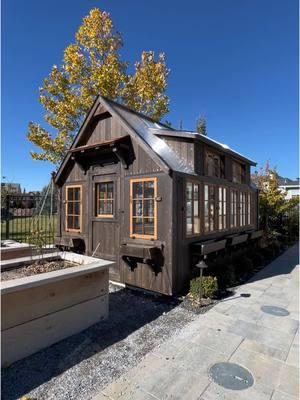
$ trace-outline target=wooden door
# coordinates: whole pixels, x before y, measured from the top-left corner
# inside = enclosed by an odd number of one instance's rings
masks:
[[[116,173],[112,173],[108,174],[98,174],[92,176],[92,182],[93,214],[91,219],[92,225],[92,254],[97,257],[117,262],[115,268],[110,268],[110,278],[119,281],[120,279],[119,266],[119,247],[120,225],[119,217],[120,203],[120,179]]]

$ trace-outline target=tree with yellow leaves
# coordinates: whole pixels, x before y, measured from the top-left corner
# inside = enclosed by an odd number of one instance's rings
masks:
[[[134,74],[130,75],[127,71],[128,63],[122,61],[118,53],[123,44],[120,33],[116,32],[109,14],[96,8],[85,17],[75,36],[75,42],[65,49],[61,67],[53,66],[48,78],[44,79],[43,84],[40,89],[39,100],[45,110],[45,120],[49,125],[51,132],[36,123],[29,122],[27,138],[42,150],[40,153],[31,152],[33,159],[50,161],[56,164],[61,162],[72,141],[74,136],[95,98],[99,94],[112,99],[120,101],[127,106],[143,113],[156,120],[160,120],[163,115],[167,113],[169,100],[165,93],[167,84],[167,78],[169,71],[166,66],[164,54],[159,54],[157,61],[152,51],[142,53],[140,62],[136,62]]]

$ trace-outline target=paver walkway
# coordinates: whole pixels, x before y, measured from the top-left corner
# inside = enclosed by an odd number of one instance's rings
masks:
[[[261,271],[246,284],[239,288],[234,296],[221,302],[212,309],[182,329],[179,335],[157,347],[144,358],[142,362],[107,387],[93,399],[95,400],[138,400],[142,399],[149,400],[157,399],[204,400],[299,400],[299,360],[299,334],[298,330],[299,296],[298,290],[299,284],[298,247],[295,245]],[[240,391],[226,389],[213,382],[209,375],[209,369],[214,363],[227,361],[238,364],[249,370],[255,379],[252,387]],[[277,306],[288,310],[289,316],[274,316],[261,311],[261,306]],[[240,294],[251,295],[244,297]]]

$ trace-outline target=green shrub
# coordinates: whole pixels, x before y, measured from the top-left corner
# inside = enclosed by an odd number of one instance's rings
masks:
[[[206,298],[210,298],[215,294],[218,289],[218,284],[217,279],[216,277],[208,276],[203,276],[202,279],[202,297]],[[200,277],[191,280],[190,283],[190,294],[194,300],[199,298],[200,288]]]

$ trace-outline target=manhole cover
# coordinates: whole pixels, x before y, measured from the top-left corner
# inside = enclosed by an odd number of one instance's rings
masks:
[[[262,306],[261,309],[263,312],[276,316],[288,316],[290,312],[283,308],[275,306]]]
[[[254,382],[253,377],[249,371],[237,364],[224,362],[215,364],[210,368],[209,372],[214,382],[223,387],[227,389],[236,390],[241,390],[246,389],[252,386]]]

